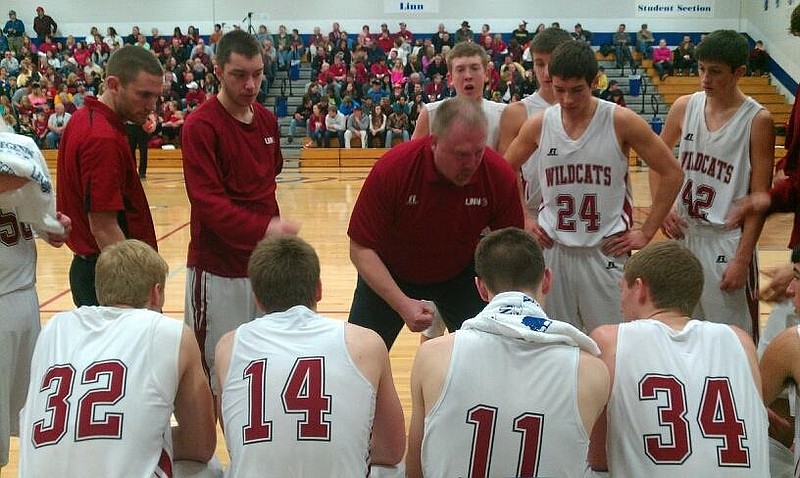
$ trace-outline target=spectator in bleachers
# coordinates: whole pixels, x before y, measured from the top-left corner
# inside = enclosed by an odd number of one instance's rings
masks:
[[[77,87],[76,93],[73,94],[72,100],[76,107],[77,108],[83,108],[84,104],[85,97],[87,96],[86,89],[85,85],[81,84]]]
[[[19,72],[20,66],[18,59],[14,56],[14,52],[10,50],[6,50],[3,58],[0,62],[0,68],[5,69],[8,75],[13,76],[17,76]]]
[[[108,45],[109,51],[122,47],[123,43],[123,39],[118,34],[116,30],[112,25],[107,28],[107,34],[105,38],[103,38],[103,42]]]
[[[425,106],[425,96],[423,92],[420,91],[413,94],[409,109],[410,109],[409,118],[409,130],[413,132],[416,127],[417,120],[421,111]]]
[[[522,46],[518,43],[517,39],[512,37],[509,42],[506,57],[511,57],[515,61],[521,61],[522,57],[523,50]]]
[[[347,117],[346,126],[346,130],[344,134],[344,148],[351,149],[351,141],[353,137],[358,137],[362,148],[368,148],[367,137],[367,132],[369,128],[369,117],[364,115],[360,105],[356,105],[351,115]]]
[[[455,43],[459,43],[468,41],[470,42],[474,41],[474,34],[470,27],[468,20],[462,21],[460,29],[457,30],[455,34]]]
[[[499,90],[501,80],[500,75],[493,62],[489,61],[487,67],[486,76],[487,80],[485,84],[485,92],[484,97],[489,98],[492,93]]]
[[[37,82],[40,76],[38,72],[32,65],[30,58],[25,57],[20,63],[20,68],[19,72],[17,76],[17,80],[18,86],[26,86],[30,83]]]
[[[411,76],[416,74],[418,77],[423,74],[422,64],[417,54],[410,54],[406,63],[404,67],[404,76],[407,78],[411,78]]]
[[[483,23],[481,27],[479,34],[478,33],[477,43],[481,45],[485,45],[485,40],[487,36],[493,40],[493,35],[490,31],[490,24]]]
[[[673,53],[666,43],[666,39],[661,38],[659,41],[659,45],[652,50],[652,56],[653,66],[656,70],[662,82],[669,74],[670,74],[673,68]]]
[[[616,79],[609,80],[607,88],[602,91],[599,96],[601,100],[602,99],[608,101],[612,101],[611,98],[615,91],[619,91],[619,85]]]
[[[59,103],[55,105],[54,111],[48,119],[47,126],[47,132],[45,137],[46,143],[46,147],[50,149],[57,149],[58,147],[59,141],[67,124],[71,117],[71,114],[66,112],[64,104]]]
[[[446,44],[453,46],[453,42],[451,37],[449,33],[446,29],[444,23],[439,23],[437,27],[437,32],[432,35],[431,39],[431,43],[433,46],[436,53],[440,52],[443,45]],[[445,40],[445,35],[447,35],[447,40]]]
[[[54,41],[52,35],[48,34],[44,38],[42,42],[39,46],[39,50],[40,54],[47,55],[48,52],[53,54],[57,53],[58,49],[57,45]]]
[[[749,54],[748,65],[748,74],[759,76],[769,74],[769,55],[764,48],[763,42],[759,40],[755,42],[755,45]]]
[[[333,57],[333,61],[328,70],[330,79],[337,84],[337,91],[341,91],[341,88],[346,78],[348,70],[343,58],[345,54],[341,53],[336,53]]]
[[[21,38],[22,46],[19,55],[21,57],[27,57],[34,58],[38,53],[38,47],[32,42],[30,37],[25,33]]]
[[[187,109],[191,111],[198,106],[205,102],[206,98],[205,92],[200,89],[198,82],[192,81],[186,84],[187,91],[185,97],[185,102]]]
[[[291,61],[291,43],[292,37],[287,33],[287,29],[285,25],[281,24],[278,28],[278,33],[274,35],[273,41],[278,54],[278,68],[287,72]]]
[[[344,95],[342,98],[341,103],[338,107],[338,111],[345,116],[345,118],[352,114],[356,107],[360,106],[360,102],[356,101],[352,97],[348,95]]]
[[[44,8],[39,5],[36,9],[36,16],[33,21],[33,28],[36,33],[38,39],[41,41],[48,35],[56,35],[57,29],[57,24],[51,16],[45,14]]]
[[[151,28],[151,38],[150,43],[151,47],[151,51],[156,52],[162,52],[167,45],[168,47],[167,40],[161,36],[159,30],[156,28]]]
[[[332,45],[338,44],[342,36],[342,33],[339,22],[333,22],[332,25],[331,30],[328,34],[328,42]]]
[[[539,23],[537,26],[536,30],[534,31],[533,36],[537,35],[540,33],[544,32],[547,28],[547,26],[543,23]]]
[[[325,129],[325,115],[322,114],[320,104],[314,104],[312,107],[312,113],[309,118],[307,125],[307,130],[310,140],[305,143],[304,147],[307,148],[314,146],[321,147],[323,141]]]
[[[91,51],[88,49],[83,41],[76,42],[76,48],[74,54],[74,58],[77,64],[81,70],[86,66],[88,62],[91,58]]]
[[[376,103],[370,118],[369,137],[370,147],[380,148],[385,146],[386,126],[387,117],[383,113],[382,107]]]
[[[679,76],[684,74],[688,75],[692,75],[696,74],[697,63],[695,57],[695,47],[689,35],[685,35],[682,41],[675,51],[674,55],[675,67]]]
[[[259,43],[259,44],[263,44],[265,40],[269,39],[271,42],[272,36],[268,31],[266,25],[262,24],[259,25],[255,36]]]
[[[352,54],[350,48],[348,48],[346,38],[341,38],[337,43],[333,45],[331,52],[331,56],[335,59],[340,58],[345,71],[349,70],[350,66],[352,63]]]
[[[179,26],[175,26],[173,30],[173,34],[170,40],[171,43],[173,39],[174,40],[177,40],[180,46],[184,46],[186,43],[186,38],[181,29]]]
[[[313,104],[311,98],[307,94],[304,95],[301,103],[296,108],[289,125],[289,135],[287,138],[287,143],[293,143],[297,127],[300,125],[308,130],[308,121],[313,110]]]
[[[438,74],[444,78],[448,75],[447,66],[445,62],[442,54],[435,55],[432,63],[428,65],[428,68],[425,76],[431,80]]]
[[[387,55],[391,51],[395,44],[388,30],[383,30],[375,41],[379,48]]]
[[[574,27],[574,29],[571,35],[574,40],[582,43],[591,44],[591,40],[592,36],[590,31],[584,29],[580,23],[577,23]]]
[[[423,93],[424,89],[422,80],[422,76],[418,73],[412,73],[408,78],[408,80],[404,88],[404,92],[408,98],[413,98],[415,93]]]
[[[518,45],[524,45],[528,43],[532,37],[531,33],[527,29],[527,21],[523,20],[519,23],[518,27],[511,32],[511,38],[515,39]]]
[[[22,49],[22,38],[25,33],[25,27],[23,22],[17,18],[17,14],[13,9],[8,12],[9,19],[5,24],[2,32],[6,35],[9,47],[15,54],[15,55],[20,53]]]
[[[329,44],[327,36],[322,34],[320,26],[315,26],[311,35],[309,44],[317,47],[317,52],[318,54],[320,49],[324,50],[326,53],[329,52]]]
[[[108,44],[104,42],[102,37],[98,32],[93,38],[94,41],[88,47],[93,62],[102,68],[109,57],[110,52],[110,48]]]
[[[201,38],[197,29],[194,25],[190,25],[187,27],[187,31],[183,41],[184,46],[190,49],[198,44],[199,39]]]
[[[143,34],[139,34],[136,41],[134,45],[145,49],[149,51],[151,48],[150,44],[148,43],[146,38]]]
[[[77,45],[77,41],[73,35],[67,35],[63,45],[63,52],[69,52],[74,54]]]
[[[291,43],[290,47],[291,51],[291,56],[292,60],[296,61],[300,61],[306,52],[306,47],[304,42],[302,38],[299,33],[298,29],[293,29],[291,35]]]
[[[209,37],[209,45],[216,53],[216,45],[219,40],[223,35],[222,28],[221,24],[216,23],[213,28],[213,31]]]
[[[636,68],[636,64],[633,58],[630,48],[630,37],[626,30],[626,24],[620,24],[613,36],[613,44],[615,49],[616,63],[616,68],[620,69],[623,68],[623,62],[628,61],[630,65],[631,72],[635,74]]]
[[[390,72],[390,79],[393,85],[399,85],[403,87],[407,81],[407,78],[405,74],[405,71],[402,60],[396,59]]]
[[[424,91],[427,98],[427,102],[434,102],[439,101],[444,99],[446,94],[445,90],[445,86],[443,82],[444,77],[438,73],[433,76],[432,80],[427,84]]]
[[[0,29],[0,52],[4,52],[8,50],[9,50],[8,40],[4,33]]]
[[[371,78],[377,79],[382,81],[384,77],[389,78],[391,73],[389,69],[386,64],[386,59],[383,57],[379,57],[375,63],[370,66],[370,74]]]
[[[533,70],[526,70],[523,78],[516,87],[512,93],[512,97],[516,94],[519,98],[523,98],[532,95],[538,88],[538,84],[535,76]]]
[[[180,132],[184,123],[184,116],[179,107],[177,101],[172,100],[165,102],[159,119],[161,126],[161,136],[165,143],[175,144],[179,144]]]
[[[399,38],[403,38],[408,44],[412,44],[414,40],[413,33],[407,29],[407,25],[406,22],[399,22],[399,30],[394,37]]]
[[[651,54],[654,42],[654,38],[652,33],[649,29],[647,24],[642,24],[640,29],[636,35],[637,49],[642,55],[642,57],[647,59],[651,58]]]
[[[34,117],[33,124],[34,132],[36,136],[35,139],[37,146],[41,149],[46,149],[46,136],[48,131],[47,127],[48,123],[47,118],[47,113],[40,111],[34,112],[33,119]]]
[[[336,137],[339,143],[339,147],[344,146],[344,133],[346,129],[346,118],[337,108],[333,103],[330,103],[328,107],[328,113],[325,119],[324,148],[328,148],[331,146],[330,139]]]
[[[123,38],[123,43],[126,45],[134,45],[138,43],[139,37],[141,34],[139,26],[133,26],[130,34],[129,34]]]
[[[395,104],[392,108],[392,112],[387,119],[385,137],[385,148],[392,148],[392,143],[395,138],[402,138],[403,143],[409,141],[409,120],[408,115],[403,105]]]

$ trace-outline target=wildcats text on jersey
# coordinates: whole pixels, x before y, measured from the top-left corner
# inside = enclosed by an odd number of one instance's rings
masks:
[[[555,185],[576,184],[595,184],[605,186],[611,186],[612,167],[598,164],[578,164],[559,165],[545,168],[545,176],[547,187],[551,187]]]
[[[716,158],[699,152],[689,151],[683,151],[681,158],[681,168],[688,171],[697,171],[722,181],[727,184],[731,181],[734,170],[734,165],[725,161]]]

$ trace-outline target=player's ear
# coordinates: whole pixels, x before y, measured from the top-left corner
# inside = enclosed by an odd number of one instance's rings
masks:
[[[146,308],[157,312],[161,312],[165,301],[165,297],[163,287],[161,283],[155,283],[150,290],[148,301],[146,305]]]
[[[253,292],[251,292],[251,294],[258,309],[260,313],[264,314],[265,312],[265,308],[264,306],[259,300]]]
[[[315,303],[318,303],[322,298],[322,286],[321,279],[318,279],[316,287],[315,296]]]
[[[540,286],[540,292],[542,296],[546,296],[550,292],[552,284],[552,272],[550,268],[545,268]]]
[[[480,296],[483,301],[489,302],[490,300],[489,293],[488,289],[485,284],[481,278],[476,276],[475,279],[475,284]]]

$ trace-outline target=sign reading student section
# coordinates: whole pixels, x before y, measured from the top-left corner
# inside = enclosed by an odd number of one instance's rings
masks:
[[[715,17],[715,0],[709,0],[695,1],[689,0],[685,1],[675,0],[665,0],[663,1],[640,1],[635,3],[635,15],[638,17],[681,17],[685,18],[700,17]]]

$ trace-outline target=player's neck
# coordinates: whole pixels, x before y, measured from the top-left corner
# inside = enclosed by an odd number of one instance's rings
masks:
[[[724,110],[730,108],[737,108],[741,103],[745,101],[746,96],[737,85],[731,91],[719,92],[719,94],[711,95],[712,96],[706,95],[707,108],[714,110]]]
[[[252,121],[253,115],[253,109],[252,105],[240,105],[235,102],[222,90],[217,96],[218,100],[229,114],[239,121],[248,124]]]
[[[643,318],[648,319],[656,320],[675,330],[682,330],[691,319],[687,316],[677,311],[666,309],[657,309],[652,311]]]
[[[539,96],[546,102],[551,105],[553,105],[557,102],[555,94],[553,88],[541,88],[538,92]]]

